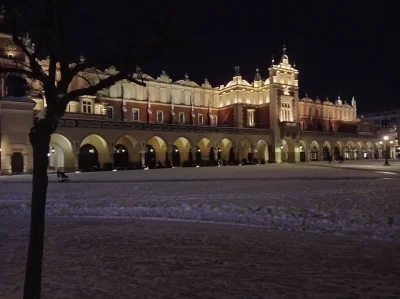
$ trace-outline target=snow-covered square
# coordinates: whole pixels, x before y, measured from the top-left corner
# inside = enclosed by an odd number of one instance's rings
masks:
[[[278,165],[233,166],[202,168],[184,168],[69,174],[71,183],[58,183],[55,174],[51,174],[46,212],[48,217],[44,273],[44,298],[346,298],[341,296],[352,296],[356,298],[372,298],[376,296],[400,296],[399,273],[400,266],[394,257],[400,248],[400,175],[394,172],[369,169],[365,171],[319,166],[282,164]],[[31,185],[29,175],[0,177],[1,253],[1,264],[6,265],[0,285],[0,291],[9,296],[21,294],[27,240]]]

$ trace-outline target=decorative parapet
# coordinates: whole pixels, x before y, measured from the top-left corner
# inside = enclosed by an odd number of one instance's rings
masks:
[[[306,136],[323,137],[344,138],[349,138],[370,139],[375,139],[378,137],[373,133],[364,133],[360,134],[350,133],[332,132],[328,132],[308,131],[300,131],[299,134],[301,136]]]
[[[58,122],[58,127],[66,127],[87,128],[100,129],[131,130],[154,131],[186,132],[207,133],[239,134],[264,135],[270,134],[270,129],[244,128],[209,126],[184,125],[164,124],[122,122],[97,120],[86,120],[67,118],[63,118]]]

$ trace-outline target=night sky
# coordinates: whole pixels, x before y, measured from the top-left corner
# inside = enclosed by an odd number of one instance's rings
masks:
[[[356,96],[359,112],[400,108],[399,100],[395,90],[398,80],[397,68],[389,64],[398,62],[392,53],[396,53],[396,41],[390,42],[398,37],[396,18],[392,22],[384,1],[376,2],[363,2],[362,6],[353,4],[349,1],[273,1],[280,4],[267,1],[180,1],[170,1],[173,13],[169,18],[171,38],[157,58],[141,67],[145,72],[156,78],[164,68],[174,81],[183,79],[186,71],[194,81],[201,84],[206,76],[214,87],[232,80],[234,65],[239,65],[244,78],[252,82],[257,64],[263,78],[267,77],[272,55],[279,61],[282,51],[282,45],[286,45],[290,62],[295,61],[300,74],[300,97],[307,93],[312,97],[329,98],[333,101],[338,95],[349,102],[352,96]],[[132,26],[141,16],[153,13],[152,17],[144,18],[150,23],[161,19],[162,14],[157,1],[148,1],[139,5],[138,1],[116,0],[103,4],[99,1],[69,0],[69,7],[65,11],[69,40],[69,53],[76,57],[81,53],[103,66],[114,60],[121,64],[129,45],[129,53],[142,54],[148,51],[148,41],[152,41],[152,29],[148,25],[135,31]],[[22,10],[31,24],[37,21],[40,5],[36,0],[34,6]]]

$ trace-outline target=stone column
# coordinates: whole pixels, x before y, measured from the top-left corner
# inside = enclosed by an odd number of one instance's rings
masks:
[[[305,150],[304,149],[305,155],[305,162],[310,162],[311,160],[311,149],[309,148]]]
[[[237,145],[233,145],[234,156],[234,160],[238,163],[240,163],[239,158],[239,147]]]
[[[109,153],[109,162],[113,164],[114,166],[114,150],[112,149]]]
[[[171,166],[173,162],[172,159],[173,148],[173,144],[172,142],[168,142],[167,149],[167,156],[168,160],[171,164]],[[167,162],[166,160],[165,162]]]
[[[23,171],[24,173],[28,173],[32,171],[32,167],[30,167],[29,158],[28,153],[23,153],[23,165],[24,163]]]
[[[147,147],[146,149],[141,149],[140,152],[140,159],[142,166],[142,167],[146,167],[145,162],[145,156]]]
[[[218,154],[219,150],[218,152],[218,147],[214,146],[213,150],[214,152],[214,160],[217,161],[218,159]]]
[[[74,166],[75,170],[79,170],[79,153],[77,152],[72,153],[74,154]]]
[[[196,144],[192,144],[191,147],[192,158],[192,162],[195,162],[196,163],[201,161],[196,161],[197,150],[197,146]]]

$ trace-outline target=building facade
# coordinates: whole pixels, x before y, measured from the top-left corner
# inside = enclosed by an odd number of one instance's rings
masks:
[[[281,59],[276,64],[273,60],[268,69],[268,78],[263,79],[258,68],[251,83],[242,78],[238,65],[230,83],[213,87],[207,79],[201,84],[192,81],[187,73],[182,80],[173,81],[164,70],[158,77],[143,75],[145,87],[126,81],[122,81],[94,95],[83,96],[70,102],[56,132],[52,136],[49,151],[50,168],[67,171],[113,164],[113,167],[125,167],[129,164],[148,166],[157,162],[180,165],[188,161],[192,164],[205,164],[219,160],[232,164],[252,160],[274,163],[326,160],[330,155],[335,158],[356,159],[366,159],[383,158],[383,149],[379,142],[381,137],[373,125],[358,118],[355,98],[343,103],[339,96],[333,103],[328,99],[299,98],[299,71],[290,63],[284,47]],[[32,153],[28,138],[28,134],[33,120],[46,106],[46,99],[36,82],[30,82],[31,90],[28,96],[14,96],[11,75],[2,74],[0,108],[1,170],[3,174],[32,171]],[[87,86],[118,72],[114,66],[104,71],[89,69],[73,79],[70,90]],[[0,63],[6,65],[17,59],[26,59],[10,42],[10,36],[0,35]],[[43,60],[41,64],[46,65],[49,61]]]
[[[365,114],[359,117],[375,125],[377,129],[383,128],[387,127],[389,130],[393,131],[394,137],[395,150],[395,154],[396,158],[400,158],[400,137],[398,133],[400,126],[400,110],[392,110],[388,111],[384,111],[372,113]]]

